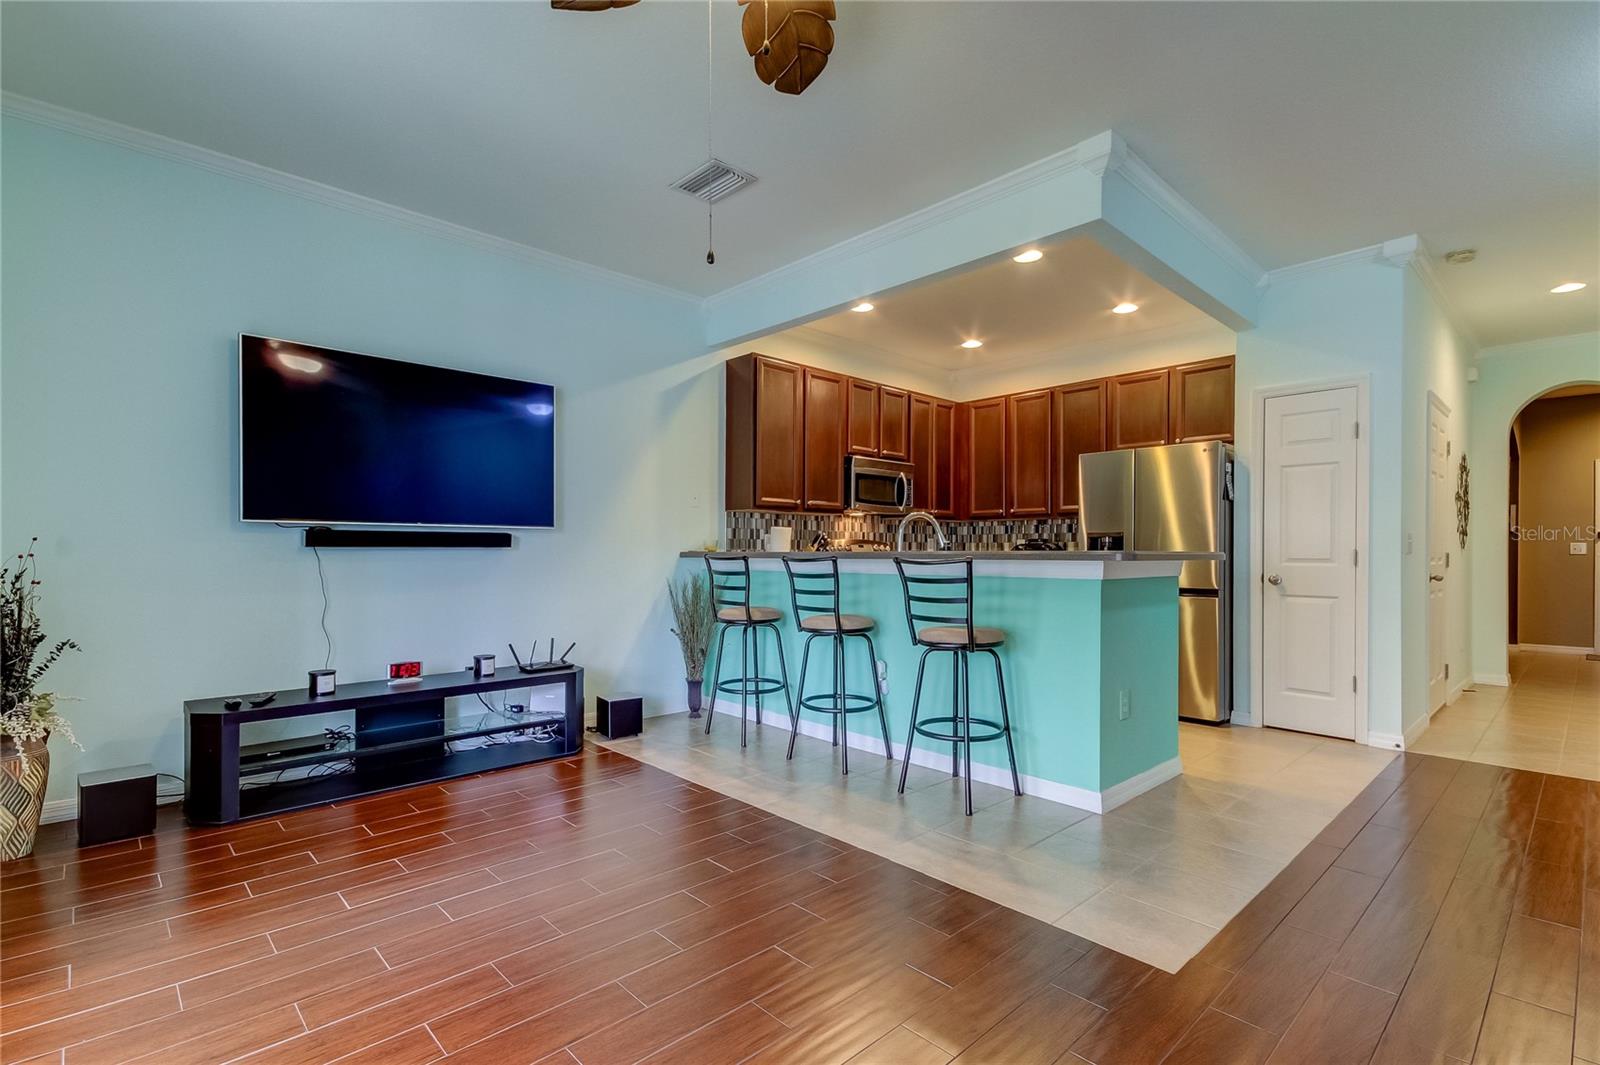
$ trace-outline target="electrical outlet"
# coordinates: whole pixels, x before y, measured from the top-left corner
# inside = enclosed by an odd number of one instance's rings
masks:
[[[1586,542],[1582,541],[1569,542],[1569,555],[1586,555],[1588,546]]]
[[[877,681],[880,694],[885,696],[889,693],[888,670],[887,663],[883,660],[876,660],[876,665]]]
[[[1131,716],[1131,702],[1129,690],[1123,689],[1119,691],[1118,714],[1119,720],[1128,720]]]

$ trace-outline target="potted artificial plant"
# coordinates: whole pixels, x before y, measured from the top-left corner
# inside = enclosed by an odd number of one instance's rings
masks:
[[[676,585],[669,581],[668,589],[675,622],[672,632],[677,637],[684,660],[690,718],[700,718],[704,672],[712,632],[715,622],[709,587],[705,579],[699,576],[689,576]]]
[[[39,687],[45,673],[64,653],[79,646],[68,638],[48,646],[37,611],[40,584],[33,546],[38,540],[34,537],[27,550],[0,568],[0,860],[10,860],[31,855],[40,820],[49,774],[48,742],[52,733],[59,733],[78,746],[70,724],[55,708],[58,696]]]

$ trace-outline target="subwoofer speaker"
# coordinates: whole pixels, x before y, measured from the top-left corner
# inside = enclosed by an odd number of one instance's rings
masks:
[[[596,697],[596,730],[610,740],[639,734],[642,730],[642,697],[629,693],[618,693],[608,697]]]

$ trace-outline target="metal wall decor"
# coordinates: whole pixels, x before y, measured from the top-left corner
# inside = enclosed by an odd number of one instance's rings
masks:
[[[1460,546],[1464,550],[1467,544],[1470,509],[1470,473],[1467,457],[1463,452],[1459,462],[1457,487],[1455,497],[1457,513],[1457,530]]]

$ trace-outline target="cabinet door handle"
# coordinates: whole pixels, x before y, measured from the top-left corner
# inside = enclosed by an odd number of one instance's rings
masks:
[[[1445,579],[1443,575],[1434,574],[1429,576],[1430,582],[1443,583]]]

